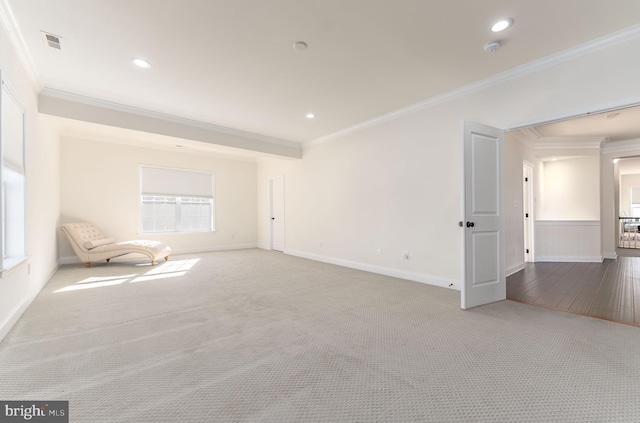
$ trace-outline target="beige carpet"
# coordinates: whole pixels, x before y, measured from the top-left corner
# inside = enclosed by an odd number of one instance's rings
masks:
[[[640,328],[505,301],[469,311],[460,311],[458,292],[259,250],[247,250],[174,257],[168,263],[152,268],[139,262],[102,264],[87,270],[79,265],[62,267],[0,345],[0,400],[69,400],[71,422],[636,422],[640,421]]]

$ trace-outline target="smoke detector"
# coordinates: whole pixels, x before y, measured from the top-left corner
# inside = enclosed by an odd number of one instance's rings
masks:
[[[489,42],[485,44],[483,48],[484,48],[485,52],[492,53],[498,51],[501,46],[500,42],[498,41],[492,41],[494,42]]]
[[[56,49],[61,50],[61,39],[62,37],[43,31],[41,31],[42,36],[45,43],[47,45],[52,48]]]
[[[298,41],[293,44],[293,48],[298,51],[303,51],[307,49],[308,48],[308,44],[306,42],[302,41]]]

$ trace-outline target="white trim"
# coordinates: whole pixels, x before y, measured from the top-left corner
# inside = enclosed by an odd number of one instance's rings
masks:
[[[172,251],[169,257],[170,262],[174,256],[179,255],[196,254],[232,250],[251,249],[258,248],[257,243],[250,243],[246,244],[239,244],[216,247],[197,248],[173,250]],[[77,256],[65,256],[59,258],[59,264],[61,265],[82,263]],[[132,253],[126,258],[122,256],[118,258],[111,259],[111,261],[124,261],[137,260],[136,256]],[[148,258],[140,254],[140,260],[148,260]],[[94,263],[103,263],[102,261]]]
[[[537,150],[542,149],[546,150],[551,149],[599,149],[608,141],[608,137],[544,137],[536,140],[533,145],[533,148]]]
[[[30,256],[23,256],[15,258],[14,257],[8,258],[4,258],[2,261],[2,269],[0,269],[0,278],[4,278],[8,274],[18,267],[23,263],[29,260]]]
[[[59,268],[59,264],[56,264],[53,269],[38,288],[34,290],[29,290],[29,292],[24,300],[14,308],[3,322],[0,322],[0,343],[12,328],[19,320],[23,314],[39,294],[44,287],[53,277]],[[29,270],[27,270],[27,274],[29,274]]]
[[[610,259],[617,260],[618,256],[617,253],[613,252],[615,253],[604,253],[603,256],[604,259]]]
[[[6,0],[0,0],[0,22],[6,30],[8,37],[16,52],[25,70],[28,77],[36,92],[41,91],[43,87],[39,81],[39,77],[35,67],[34,62],[30,54],[25,41],[21,33],[18,29],[17,21],[9,5]]]
[[[536,239],[535,234],[535,220],[536,216],[535,203],[535,183],[534,178],[535,174],[535,165],[524,158],[522,163],[523,169],[524,174],[526,169],[528,179],[526,193],[523,186],[523,207],[525,202],[524,196],[527,196],[526,202],[528,206],[528,210],[522,210],[523,230],[523,242],[525,237],[529,245],[523,245],[523,255],[526,262],[535,262],[535,243]],[[528,219],[523,215],[528,212],[529,216]],[[528,246],[529,253],[525,253]]]
[[[606,103],[600,105],[596,107],[582,108],[572,112],[529,121],[521,122],[511,126],[508,131],[518,131],[540,125],[545,124],[550,124],[578,118],[620,110],[623,110],[632,107],[640,106],[640,95],[632,98],[627,99],[626,102]]]
[[[500,84],[511,80],[516,79],[611,46],[640,37],[640,23],[617,32],[573,47],[555,54],[516,67],[476,82],[466,85],[443,94],[432,97],[422,101],[366,121],[322,137],[302,143],[302,149],[326,142],[336,138],[410,114],[420,110]],[[543,122],[548,123],[584,115],[592,114],[594,110],[590,109],[571,114],[552,117],[545,119],[515,124],[510,130],[515,130],[537,125]],[[622,107],[619,103],[603,107],[603,111],[616,110]],[[640,104],[640,97],[638,97],[631,103]]]
[[[108,101],[84,96],[63,91],[46,88],[39,94],[41,96],[59,99],[122,112],[180,124],[187,126],[200,128],[208,130],[266,142],[283,146],[295,148],[300,147],[300,143],[296,142],[245,131],[180,117],[175,116]]]
[[[460,291],[460,281],[452,279],[445,279],[428,275],[396,269],[378,266],[320,255],[308,253],[297,250],[286,249],[284,253],[290,255],[303,258],[345,267],[369,272],[397,278],[451,289]]]
[[[601,222],[598,220],[583,220],[585,221],[577,220],[536,220],[535,222],[536,226],[600,226]]]
[[[236,155],[237,153],[231,151],[227,152],[223,151],[210,151],[206,149],[198,149],[191,146],[178,150],[175,144],[160,144],[143,140],[131,138],[123,138],[103,136],[90,133],[68,132],[66,130],[59,133],[66,138],[82,141],[92,141],[138,147],[150,149],[168,151],[174,154],[197,155],[199,156],[204,155],[221,159],[255,163],[259,157],[243,156]],[[240,150],[239,148],[220,145],[221,148],[226,148]],[[251,152],[251,150],[244,150],[242,154],[246,152]],[[259,154],[259,152],[254,153]]]
[[[505,270],[505,277],[508,277],[522,270],[524,270],[525,266],[524,262],[522,262],[510,267]]]
[[[602,262],[605,256],[539,256],[536,258],[536,262]]]
[[[629,140],[612,142],[608,143],[602,147],[601,154],[614,154],[635,153],[640,152],[640,139],[632,139],[634,140]]]
[[[22,302],[13,308],[6,319],[2,322],[0,322],[0,342],[7,335],[12,328],[18,321],[29,306],[39,293],[40,290],[29,293],[26,298],[24,298]]]

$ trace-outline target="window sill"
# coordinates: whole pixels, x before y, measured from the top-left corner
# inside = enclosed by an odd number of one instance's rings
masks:
[[[2,264],[2,268],[0,271],[0,278],[4,278],[8,274],[15,269],[21,264],[25,262],[29,259],[29,256],[24,256],[22,257],[17,257],[7,258],[3,259]]]

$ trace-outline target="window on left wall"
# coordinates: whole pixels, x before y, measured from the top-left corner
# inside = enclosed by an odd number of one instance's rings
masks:
[[[25,190],[26,186],[25,169],[25,108],[19,98],[0,75],[2,82],[2,88],[0,92],[0,178],[1,182],[0,211],[2,223],[0,228],[2,241],[1,269],[3,273],[22,261],[26,258],[25,249]]]

